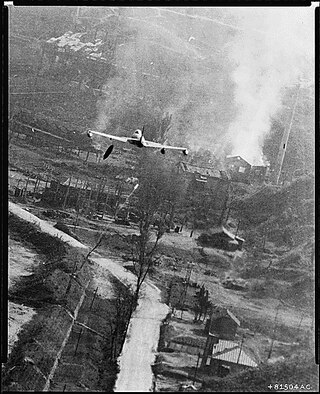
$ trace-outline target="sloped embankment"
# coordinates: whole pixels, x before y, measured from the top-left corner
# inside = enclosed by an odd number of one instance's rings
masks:
[[[107,299],[101,297],[93,286],[94,275],[91,263],[87,258],[84,251],[70,246],[57,237],[44,233],[36,226],[10,214],[9,219],[9,228],[11,236],[22,239],[31,244],[42,257],[43,264],[36,265],[31,274],[23,277],[12,286],[9,293],[9,300],[34,307],[37,313],[18,335],[18,339],[2,372],[2,390],[7,391],[79,391],[95,390],[112,391],[117,373],[117,358],[120,353],[131,311],[129,307],[130,291],[115,279],[113,285],[114,293]]]
[[[242,267],[237,269],[243,279],[254,279],[252,296],[264,296],[269,295],[280,298],[292,305],[298,306],[302,309],[313,308],[314,255],[315,251],[314,235],[315,231],[314,179],[313,175],[306,175],[298,178],[286,186],[266,186],[254,194],[233,200],[232,206],[237,212],[242,221],[243,235],[246,241],[245,246],[247,253]]]
[[[303,176],[297,179],[288,185],[280,187],[270,185],[266,186],[255,193],[245,197],[237,198],[232,202],[231,207],[236,210],[237,210],[239,215],[253,223],[260,223],[268,219],[272,216],[280,217],[284,211],[290,210],[294,214],[298,215],[306,220],[312,218],[313,206],[312,202],[314,199],[314,177],[310,175],[311,176]]]
[[[8,253],[10,264],[8,268],[8,288],[10,289],[15,282],[20,280],[20,277],[31,273],[34,266],[42,263],[37,253],[30,247],[12,238],[9,233],[8,244],[9,253]],[[30,320],[36,312],[35,309],[22,304],[9,301],[8,306],[8,355],[17,339],[17,336],[23,325]]]

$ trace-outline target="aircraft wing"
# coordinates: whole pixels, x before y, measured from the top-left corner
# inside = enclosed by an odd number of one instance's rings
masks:
[[[123,142],[127,142],[129,138],[125,137],[122,137],[108,134],[91,130],[90,131],[89,129],[87,133],[90,138],[93,135],[97,135],[108,138],[111,140],[114,140]]]
[[[166,145],[150,141],[145,141],[144,145],[145,147],[158,148],[162,149],[162,148],[166,149],[179,150],[183,151],[187,149],[183,147],[178,147]]]

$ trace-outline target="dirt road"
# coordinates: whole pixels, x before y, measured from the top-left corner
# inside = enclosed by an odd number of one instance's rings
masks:
[[[167,306],[161,303],[157,298],[159,295],[159,290],[147,284],[144,290],[144,296],[140,301],[138,309],[133,317],[129,328],[128,337],[123,349],[120,359],[120,371],[123,371],[118,377],[114,391],[117,392],[124,392],[129,391],[136,392],[140,391],[143,392],[152,391],[152,373],[151,366],[155,359],[155,355],[159,338],[160,331],[159,327],[161,322],[165,317],[169,310]]]
[[[155,356],[159,339],[161,322],[167,314],[170,308],[160,302],[160,292],[156,287],[150,284],[145,284],[143,291],[143,295],[139,302],[139,305],[131,321],[126,342],[119,360],[121,374],[119,374],[114,391],[119,392],[124,392],[129,391],[136,392],[140,391],[143,392],[152,391],[153,376],[151,366],[155,360]]]
[[[166,316],[169,311],[168,306],[160,302],[160,290],[152,284],[147,282],[143,286],[139,304],[131,319],[126,340],[119,358],[120,371],[115,386],[114,392],[145,392],[152,391],[153,374],[151,368],[154,361],[160,334],[160,326],[161,322]],[[102,257],[95,253],[90,257],[102,267],[108,270],[115,276],[123,282],[134,285],[136,278],[131,272],[126,270],[116,262],[108,258]]]
[[[152,283],[145,283],[142,289],[142,296],[130,322],[127,337],[121,354],[119,358],[120,370],[117,379],[114,391],[120,392],[125,391],[140,392],[145,392],[152,391],[152,385],[153,377],[151,366],[154,361],[160,333],[160,323],[165,317],[168,311],[168,307],[160,302],[160,291]],[[9,211],[29,222],[39,225],[41,230],[55,236],[59,236],[64,241],[75,247],[87,248],[86,246],[23,209],[16,204],[9,202]],[[109,258],[101,257],[98,253],[93,253],[90,257],[102,267],[108,270],[122,282],[135,285],[135,276],[124,268],[118,263]]]

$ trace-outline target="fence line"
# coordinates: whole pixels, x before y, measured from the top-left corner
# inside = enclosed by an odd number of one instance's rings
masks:
[[[79,310],[81,307],[83,302],[86,295],[86,290],[89,286],[90,280],[89,280],[86,285],[84,289],[81,297],[75,309],[71,324],[68,330],[59,350],[57,354],[52,368],[48,376],[44,387],[42,391],[49,391],[51,380],[52,380],[56,370],[63,351],[67,343],[76,319],[78,315]]]

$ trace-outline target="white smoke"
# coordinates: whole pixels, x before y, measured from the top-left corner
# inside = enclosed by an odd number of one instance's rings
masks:
[[[236,104],[236,117],[229,127],[228,133],[225,140],[233,145],[232,154],[241,156],[252,164],[263,164],[262,151],[264,139],[270,130],[271,118],[281,107],[281,92],[284,87],[292,85],[298,82],[299,78],[308,68],[313,72],[314,46],[314,8],[288,8],[242,9],[233,12],[238,18],[239,25],[243,30],[236,35],[233,44],[230,48],[230,60],[234,62],[235,68],[232,76],[235,83],[234,100]]]
[[[141,101],[142,108],[147,100],[143,100],[143,96],[159,97],[159,111],[172,113],[172,126],[168,135],[168,143],[180,144],[180,138],[187,143],[191,150],[208,149],[217,156],[224,158],[226,153],[230,153],[230,143],[232,147],[232,154],[241,156],[252,164],[263,164],[262,149],[265,137],[270,131],[272,117],[281,109],[283,88],[297,83],[299,76],[309,68],[313,74],[314,48],[314,8],[290,7],[282,8],[226,8],[223,12],[223,19],[229,23],[215,23],[220,17],[214,9],[207,8],[208,21],[192,19],[192,23],[181,12],[178,20],[173,19],[172,13],[166,13],[164,18],[156,18],[149,22],[135,9],[135,18],[125,18],[126,26],[138,31],[135,40],[117,46],[115,64],[119,76],[108,80],[104,86],[105,95],[98,101],[98,115],[94,126],[99,130],[121,135],[129,131],[116,126],[111,120],[124,118],[130,105]],[[168,79],[164,72],[168,67],[177,73],[168,73]],[[163,86],[167,87],[169,95],[164,97]],[[232,82],[229,75],[233,69]],[[209,57],[203,60],[203,55]],[[150,78],[151,73],[155,79]]]

